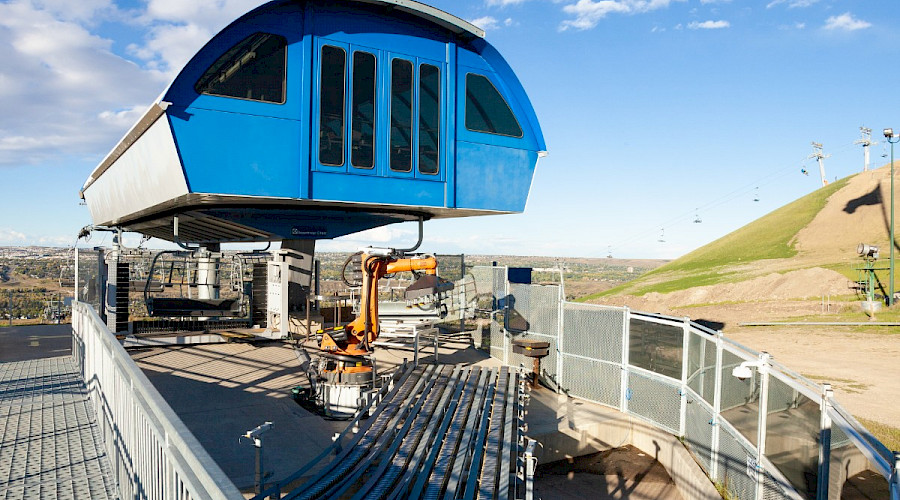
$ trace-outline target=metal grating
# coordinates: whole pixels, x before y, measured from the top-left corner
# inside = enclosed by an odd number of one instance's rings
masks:
[[[617,363],[622,363],[622,341],[625,316],[624,310],[610,309],[581,304],[566,303],[564,307],[564,329],[562,351],[566,353],[574,354]]]
[[[109,460],[103,448],[103,436],[96,420],[87,389],[70,357],[61,357],[0,364],[0,497],[7,500],[29,498],[66,499],[79,498],[119,498]]]
[[[712,469],[712,460],[711,456],[713,431],[713,411],[693,394],[689,394],[686,409],[685,436],[685,442],[708,474]]]
[[[628,375],[628,393],[630,397],[628,404],[628,411],[644,417],[676,435],[680,434],[680,407],[681,403],[680,386],[669,382],[653,378],[647,375],[631,371]]]
[[[688,386],[704,399],[708,404],[713,404],[715,391],[716,344],[697,333],[691,333],[689,338],[688,373]]]
[[[763,496],[762,500],[780,500],[792,498],[793,497],[787,495],[785,487],[768,472],[764,474],[763,491]]]
[[[618,365],[562,354],[562,358],[564,367],[561,379],[561,387],[567,391],[570,395],[618,408],[620,404],[621,369]]]
[[[514,332],[529,332],[547,335],[556,336],[558,331],[559,313],[558,307],[559,301],[559,287],[521,284],[510,284],[510,296],[507,300],[510,310],[508,328]]]
[[[755,500],[755,494],[756,480],[747,473],[752,473],[752,469],[748,464],[752,465],[756,455],[755,451],[746,449],[731,432],[726,426],[721,426],[719,438],[718,476],[717,480],[723,486],[735,497],[741,500]]]

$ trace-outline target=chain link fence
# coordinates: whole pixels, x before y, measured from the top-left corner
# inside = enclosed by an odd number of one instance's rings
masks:
[[[477,296],[476,305],[490,326],[483,330],[482,347],[508,365],[530,365],[530,360],[512,351],[511,341],[519,337],[550,342],[550,354],[541,361],[541,382],[569,395],[608,406],[648,422],[681,438],[710,478],[733,498],[744,500],[794,499],[900,498],[899,460],[834,400],[830,387],[816,384],[772,360],[767,354],[752,350],[686,318],[675,318],[612,307],[566,302],[562,285],[509,284],[504,267],[476,267],[469,269]]]

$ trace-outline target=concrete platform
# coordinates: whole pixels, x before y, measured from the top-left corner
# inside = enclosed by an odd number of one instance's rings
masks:
[[[561,461],[574,464],[576,458],[631,446],[645,457],[633,453],[632,459],[638,463],[646,462],[644,467],[625,467],[594,464],[593,468],[567,471],[563,479],[557,474],[542,475],[536,482],[536,491],[545,493],[544,498],[654,499],[659,498],[682,498],[694,500],[712,500],[721,498],[698,464],[677,438],[636,418],[605,406],[559,394],[545,387],[531,391],[525,419],[528,429],[526,435],[542,443],[537,452],[539,465]],[[671,482],[665,481],[663,471],[670,478]],[[654,480],[646,478],[652,470]],[[586,496],[584,492],[594,492]]]
[[[118,499],[117,489],[86,387],[70,357],[65,356],[14,362],[0,363],[0,499]],[[36,335],[40,327],[30,327]]]
[[[23,361],[44,358],[64,356],[71,354],[72,340],[72,334],[71,325],[67,324],[60,325],[0,326],[0,362]]]
[[[265,470],[272,473],[272,479],[284,478],[297,470],[331,444],[331,437],[345,428],[346,422],[326,420],[301,408],[291,397],[291,389],[306,380],[292,349],[280,341],[255,345],[242,343],[198,345],[147,349],[131,352],[132,357],[173,409],[217,463],[239,489],[248,491],[253,488],[255,477],[255,448],[246,441],[239,442],[240,435],[267,421],[274,422],[274,428],[264,435],[263,447]]]

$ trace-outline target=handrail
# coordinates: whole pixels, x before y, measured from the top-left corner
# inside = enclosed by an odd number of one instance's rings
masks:
[[[166,462],[172,466],[182,488],[193,498],[226,499],[242,499],[241,493],[176,414],[89,305],[82,302],[73,302],[73,332],[75,337],[84,346],[84,352],[78,354],[83,376],[91,391],[96,391],[102,401],[108,402],[105,408],[95,408],[99,420],[103,420],[118,433],[121,428],[132,428],[140,424],[132,420],[136,409],[145,417],[157,439],[156,447],[163,450]],[[123,413],[115,412],[120,405],[113,387],[104,387],[103,377],[111,375],[119,380],[127,380],[134,405],[127,405]],[[118,441],[117,446],[125,449],[126,457],[111,453],[111,459],[131,460],[133,464],[143,459],[140,446],[147,443],[129,442],[129,435],[123,435]],[[141,483],[155,481],[157,477],[143,478],[136,473],[129,479],[139,488]],[[108,366],[108,362],[112,363],[116,373],[110,374],[104,370],[95,370],[96,366]],[[161,491],[159,499],[170,498],[172,492]]]
[[[755,444],[724,417],[721,399],[726,394],[734,400],[737,378],[730,377],[730,368],[737,365],[723,365],[721,352],[727,352],[753,367],[757,394],[760,404],[757,429],[768,432],[767,420],[772,408],[766,409],[770,384],[775,381],[795,392],[793,398],[803,397],[819,404],[820,436],[817,441],[821,453],[823,435],[833,428],[842,431],[848,438],[854,453],[868,461],[868,467],[886,479],[893,499],[900,500],[900,453],[892,453],[846,411],[822,385],[742,344],[726,337],[722,333],[684,318],[677,318],[661,314],[633,311],[625,307],[566,302],[562,293],[559,302],[560,318],[557,322],[556,333],[525,331],[524,335],[539,335],[543,338],[555,336],[558,353],[557,365],[547,367],[549,377],[566,393],[615,408],[631,416],[637,416],[657,427],[664,429],[672,426],[651,411],[678,412],[670,397],[664,409],[655,402],[653,409],[635,407],[632,398],[632,390],[648,391],[648,385],[638,390],[633,387],[629,377],[663,382],[667,386],[680,386],[681,415],[678,419],[682,427],[675,434],[686,439],[691,432],[686,426],[693,425],[693,432],[697,432],[697,420],[689,420],[686,410],[688,404],[700,400],[704,409],[699,415],[712,416],[708,423],[713,428],[706,434],[694,434],[708,449],[704,460],[710,460],[708,473],[713,480],[721,479],[723,464],[720,453],[735,453],[720,448],[721,438],[726,432],[746,451],[748,460],[753,459],[757,472],[750,480],[757,488],[744,492],[751,498],[760,498],[769,486],[767,477],[773,480],[786,498],[795,498],[802,487],[792,485],[772,461],[775,455],[767,456],[764,436],[758,436],[759,443]],[[632,320],[667,324],[673,327],[683,325],[684,336],[680,353],[683,368],[681,377],[666,375],[631,364],[629,355],[630,324]],[[598,325],[592,325],[589,333],[568,324],[562,325],[563,311],[572,309],[621,310],[623,319],[603,325],[605,337],[621,335],[623,358],[618,362],[592,355],[566,352],[569,336],[578,344],[585,342],[583,335],[598,335]],[[618,365],[622,370],[619,398],[608,398],[606,394],[583,388],[564,387],[569,368],[566,360],[575,358],[600,362],[597,366]],[[689,365],[698,353],[692,350],[689,335],[699,335],[704,351],[699,366]],[[827,479],[829,471],[842,474],[831,467],[828,448],[820,458],[820,472]],[[696,381],[694,374],[708,370],[700,384],[714,384],[715,388],[708,387],[700,394],[689,385]],[[529,309],[535,301],[532,295],[530,300],[521,300],[526,305],[517,312],[526,318],[535,311]],[[498,356],[492,348],[497,347],[502,351],[498,357],[502,360],[509,356],[507,344],[492,346],[491,355]],[[716,351],[716,361],[710,365],[708,359],[710,346]],[[526,286],[515,291],[529,297],[531,288]],[[821,499],[827,492],[827,484],[818,494]],[[579,372],[579,380],[590,375]],[[814,410],[806,418],[815,418]],[[703,399],[714,395],[715,401]],[[491,315],[503,310],[490,310]],[[714,367],[715,377],[709,372]],[[751,470],[748,462],[747,475]],[[501,321],[499,327],[505,330]]]

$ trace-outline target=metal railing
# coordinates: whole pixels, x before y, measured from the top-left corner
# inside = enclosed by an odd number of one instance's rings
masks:
[[[504,267],[471,268],[480,307],[490,304],[490,333],[483,336],[491,355],[510,365],[530,364],[530,360],[511,351],[511,338],[529,337],[550,342],[550,354],[541,361],[543,382],[572,396],[599,403],[644,420],[681,438],[713,482],[740,500],[801,499],[840,499],[843,493],[855,489],[867,491],[863,498],[900,498],[900,455],[889,451],[835,401],[830,386],[816,384],[771,359],[688,319],[637,312],[624,308],[566,302],[562,285],[533,285],[509,283]]]
[[[110,458],[121,498],[149,499],[238,499],[244,497],[204,449],[138,367],[88,303],[75,302],[73,306],[73,357],[87,385],[103,438],[105,449]]]

